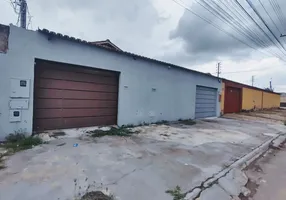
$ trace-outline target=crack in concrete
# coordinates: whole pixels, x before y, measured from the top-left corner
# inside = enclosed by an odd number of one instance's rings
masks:
[[[192,199],[194,200],[200,197],[201,193],[205,190],[209,188],[215,184],[216,184],[219,179],[226,176],[232,169],[230,169],[225,173],[221,176],[217,178],[214,177],[224,171],[228,167],[224,168],[218,172],[209,177],[205,180],[198,186],[195,187],[189,191],[184,194],[188,195],[187,194],[192,192],[196,189],[200,189],[201,190],[198,195],[194,198]],[[246,153],[237,160],[231,163],[229,166],[233,165],[235,163],[239,160],[248,155],[250,153]],[[215,179],[206,187],[205,188],[204,184],[211,180],[211,179]],[[262,146],[265,143],[261,144],[254,149],[254,150]]]
[[[114,181],[110,183],[104,185],[106,186],[119,184],[117,183],[126,177],[132,174],[137,171],[143,170],[144,169],[152,164],[152,162],[151,162],[149,163],[143,167],[138,169],[136,168],[134,169],[130,172],[123,174],[121,177]]]
[[[194,200],[200,197],[201,193],[215,184],[217,184],[219,179],[220,179],[227,176],[226,175],[234,168],[229,168],[225,173],[220,176],[215,178],[215,176],[216,176],[221,173],[228,168],[225,168],[214,174],[210,177],[206,179],[206,180],[202,182],[200,186],[197,186],[192,189],[188,192],[184,193],[187,195],[187,194],[192,192],[196,189],[200,189],[201,190],[196,197],[193,198],[193,200]],[[266,143],[262,143],[254,149],[253,150],[252,152],[261,147]],[[270,142],[267,152],[270,148],[270,147],[274,140],[278,138],[279,136],[275,138]],[[239,160],[251,153],[251,152],[242,156],[237,160]],[[213,178],[214,180],[210,182],[206,187],[205,184],[206,183]],[[229,167],[236,163],[238,161],[236,161],[229,165]],[[280,134],[278,135],[285,135],[286,134],[281,134],[281,132],[279,132]],[[255,162],[255,159],[254,161],[251,162]],[[285,139],[284,142],[286,141]]]
[[[110,183],[106,184],[106,186],[113,185],[119,184],[118,183],[119,181],[131,174],[135,172],[136,171],[138,170],[136,168],[132,170],[132,171],[122,175],[122,176],[115,181]]]

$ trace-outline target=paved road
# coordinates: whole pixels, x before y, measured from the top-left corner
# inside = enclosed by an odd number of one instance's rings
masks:
[[[260,164],[253,167],[249,175],[251,176],[255,176],[257,180],[257,181],[260,185],[257,190],[257,193],[254,195],[253,200],[285,200],[286,198],[286,148],[283,149],[283,150],[272,154],[263,159],[257,164]]]

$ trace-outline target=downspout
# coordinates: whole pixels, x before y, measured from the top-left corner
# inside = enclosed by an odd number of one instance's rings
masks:
[[[262,97],[261,108],[263,111],[263,104],[264,92],[262,90]]]

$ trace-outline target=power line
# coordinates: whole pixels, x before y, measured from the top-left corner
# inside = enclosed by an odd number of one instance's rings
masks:
[[[247,25],[247,18],[246,18],[242,15],[241,14],[232,4],[227,1],[224,2],[224,0],[218,0],[225,6],[225,10],[229,10],[232,14],[235,17],[231,17],[235,20],[234,18],[236,18],[236,20],[241,27],[243,27],[243,28],[247,33],[249,35],[253,38],[257,40],[260,44],[265,45],[267,44],[262,40],[260,38],[258,34],[252,30]],[[232,8],[234,9],[231,9]]]
[[[279,33],[282,34],[282,33],[278,27],[278,26],[274,21],[265,7],[261,1],[262,0],[258,0],[260,4],[263,8],[266,13],[272,22],[275,26]]]
[[[221,72],[221,74],[231,74],[240,73],[251,72],[255,72],[265,70],[272,69],[278,67],[282,67],[283,66],[283,67],[286,65],[279,65],[274,67],[269,67],[261,69],[247,70],[235,71],[225,72]],[[211,74],[215,74],[218,72],[215,72]]]
[[[279,40],[273,32],[269,27],[261,16],[260,14],[252,3],[251,0],[246,0],[249,5],[256,14],[260,19],[266,27],[271,34],[272,34],[275,39],[280,45],[284,50],[285,52],[286,50]],[[285,53],[284,51],[284,55],[286,55]]]
[[[203,5],[197,0],[195,0],[195,1],[212,14],[217,17],[223,22],[225,21],[228,25],[229,24],[234,31],[246,37],[256,44],[258,46],[262,45],[261,44],[257,44],[256,38],[251,37],[251,34],[250,36],[241,24],[240,24],[230,15],[216,3],[214,2],[212,2],[214,5],[219,11],[218,11],[212,6],[204,0],[200,0],[202,1],[204,5]],[[234,22],[235,24],[231,23]],[[223,16],[224,14],[225,16],[225,17]],[[229,18],[231,19],[228,19]]]
[[[223,9],[216,3],[212,1],[211,2],[215,5],[217,9],[216,9],[204,0],[200,0],[202,1],[202,3],[197,0],[195,0],[197,3],[207,10],[216,17],[217,17],[224,22],[225,20],[227,24],[229,24],[234,31],[239,33],[245,36],[249,39],[255,43],[255,44],[261,48],[261,46],[264,47],[268,47],[267,44],[259,39],[258,42],[260,43],[257,45],[257,40],[255,42],[254,40],[259,38],[255,38],[255,36],[253,40],[253,35],[247,33],[247,30],[241,30],[242,25],[238,23],[239,24],[236,23],[237,26],[233,25],[232,20],[227,19],[231,17],[232,18],[228,13],[224,11],[226,9]],[[284,51],[279,48],[268,35],[247,12],[240,4],[241,3],[237,2],[241,8],[242,9],[244,10],[246,14],[248,14],[252,21],[256,23],[256,24],[268,39],[280,50],[282,54],[286,55]],[[269,48],[269,52],[276,57],[280,58],[281,60],[285,61],[283,58],[276,53],[273,53]],[[226,16],[226,17],[223,16],[223,12]],[[219,9],[219,11],[216,10]]]
[[[186,6],[182,3],[177,0],[171,0],[175,3],[183,8],[187,11],[193,14],[201,19],[214,27],[227,35],[243,44],[247,46],[264,54],[268,56],[266,53],[256,48],[251,45],[248,44],[237,37],[231,33],[223,29],[218,25],[217,25],[210,20],[206,19],[208,18],[203,17],[192,10]],[[278,58],[285,62],[285,60],[283,58],[279,57]],[[277,57],[276,55],[275,57]]]
[[[260,47],[268,47],[266,43],[261,40],[260,39],[258,35],[254,33],[255,36],[252,35],[251,30],[250,32],[241,24],[234,19],[229,13],[225,11],[227,9],[231,11],[229,8],[224,9],[219,5],[216,2],[212,1],[210,1],[208,4],[205,0],[200,0],[202,1],[204,5],[197,0],[195,0],[195,1],[212,14],[217,17],[224,22],[225,20],[227,24],[229,24],[234,31],[239,33],[251,40],[256,45]],[[271,54],[283,60],[277,53],[273,53],[270,49],[269,52],[271,52]],[[235,25],[232,23],[234,20]],[[210,6],[210,2],[213,4],[211,5]],[[225,5],[222,1],[223,5]],[[224,14],[225,16],[225,17],[223,16]]]
[[[240,7],[245,14],[247,14],[247,15],[256,25],[264,34],[269,40],[270,41],[275,45],[273,46],[276,46],[285,56],[285,52],[284,52],[279,48],[278,47],[275,43],[264,30],[256,21],[245,9],[238,1],[239,0],[234,0],[236,4]],[[249,1],[247,0],[246,0],[247,2]]]
[[[269,0],[270,3],[276,15],[282,26],[285,32],[286,28],[285,26],[284,28],[285,24],[283,22],[285,22],[285,16],[283,14],[283,12],[282,12],[280,7],[276,0]],[[284,21],[283,20],[284,17]]]

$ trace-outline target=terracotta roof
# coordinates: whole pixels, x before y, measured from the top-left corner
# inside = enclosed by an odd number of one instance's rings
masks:
[[[257,90],[261,91],[275,94],[279,94],[280,96],[280,93],[273,92],[271,91],[256,87],[241,83],[230,80],[223,78],[222,77],[223,82],[229,82],[236,83],[234,84],[241,86],[239,87],[243,87]]]
[[[121,49],[113,43],[108,39],[107,40],[99,41],[91,42],[89,43],[101,46],[108,48],[111,48],[115,50],[122,51],[122,49]]]
[[[120,50],[117,50],[110,48],[103,47],[99,45],[83,40],[69,36],[58,33],[44,29],[38,29],[38,33],[39,32],[46,35],[50,41],[53,37],[56,37],[62,39],[80,43],[84,44],[98,48],[104,49],[111,52],[115,52],[119,54],[121,54],[132,57],[136,60],[136,59],[140,59],[158,63],[158,64],[167,65],[168,67],[172,67],[176,68],[190,72],[196,73],[198,74],[207,76],[213,78],[218,78],[214,76],[206,73],[201,72],[186,68],[173,64],[162,61],[161,61],[143,56],[128,52]]]

